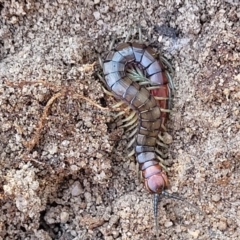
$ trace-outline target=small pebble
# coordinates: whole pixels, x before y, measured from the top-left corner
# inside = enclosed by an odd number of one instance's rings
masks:
[[[222,231],[226,230],[227,228],[227,223],[224,221],[220,221],[218,224],[218,229]]]
[[[197,239],[200,233],[200,231],[198,230],[194,231],[188,230],[188,233],[195,239]]]
[[[2,127],[2,131],[4,131],[4,132],[9,130],[11,127],[11,122],[5,122],[7,123],[3,123],[1,127]]]
[[[69,213],[65,212],[61,212],[60,217],[60,218],[61,223],[66,223],[69,219]]]
[[[217,117],[212,124],[214,128],[215,127],[219,127],[222,123],[222,121],[221,117]]]
[[[97,23],[99,25],[103,25],[104,21],[103,23],[103,20],[98,20]]]
[[[63,140],[61,144],[66,147],[69,145],[69,141],[68,140],[64,140],[64,142]]]
[[[170,221],[167,222],[163,225],[167,228],[172,226],[174,224]]]
[[[76,171],[80,168],[78,166],[73,164],[73,165],[70,166],[70,167],[72,171]]]
[[[221,196],[218,194],[214,194],[216,195],[212,195],[212,201],[217,202],[219,202],[221,200]]]
[[[74,184],[74,187],[73,187],[71,192],[72,196],[79,196],[83,191],[81,185],[77,180]]]
[[[97,153],[96,156],[96,158],[102,158],[104,156],[100,153]]]
[[[53,154],[57,153],[58,149],[57,145],[53,144],[50,146],[49,145],[48,151],[49,153],[53,155]]]
[[[118,237],[119,237],[119,231],[113,231],[112,234],[114,238],[114,239]]]
[[[100,14],[100,13],[96,11],[96,12],[93,13],[95,19],[98,20],[99,20],[101,15]]]
[[[76,237],[77,236],[77,232],[73,230],[70,231],[72,232],[70,232],[72,236]]]
[[[86,202],[90,203],[91,201],[91,194],[89,192],[85,192],[84,195]]]

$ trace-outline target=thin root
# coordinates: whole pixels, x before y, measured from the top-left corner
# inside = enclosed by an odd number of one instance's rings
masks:
[[[61,91],[53,95],[48,101],[45,107],[44,107],[42,115],[39,120],[35,132],[30,140],[28,141],[23,142],[23,145],[30,150],[31,150],[35,147],[34,146],[38,144],[40,138],[41,132],[44,127],[48,114],[48,112],[53,103],[59,98],[68,95],[72,97],[72,98],[83,99],[90,103],[92,105],[102,110],[106,110],[109,111],[110,109],[101,106],[90,99],[82,95],[75,92],[73,88],[67,87],[57,86],[47,82],[43,80],[39,80],[34,82],[28,81],[20,81],[20,82],[16,84],[9,81],[6,82],[7,85],[13,87],[18,87],[22,88],[25,85],[42,85],[47,87],[51,89],[52,90],[56,91],[56,89],[62,89]],[[93,66],[92,64],[91,67]]]
[[[49,109],[55,100],[65,94],[63,92],[59,92],[51,97],[47,103],[47,104],[44,108],[43,113],[38,123],[38,127],[37,127],[35,132],[31,140],[23,142],[24,146],[28,148],[30,150],[32,150],[35,145],[38,144],[40,137],[41,130],[43,129],[46,118],[47,118],[48,112]]]

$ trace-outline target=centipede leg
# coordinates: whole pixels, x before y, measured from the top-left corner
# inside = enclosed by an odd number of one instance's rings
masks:
[[[142,86],[143,85],[149,85],[149,81],[143,81],[145,82],[141,82],[138,84]]]
[[[105,87],[101,86],[102,89],[104,93],[110,96],[115,96],[111,93],[113,92],[108,91]],[[98,73],[97,74],[97,75],[101,82],[105,85],[106,85],[106,83],[102,76]]]
[[[133,124],[134,125],[136,121],[137,116],[136,115],[134,111],[133,113],[129,115],[130,116],[124,119],[120,119],[117,123],[119,127],[120,125],[122,128],[126,128],[130,126],[132,127],[131,125]],[[127,107],[125,110],[125,111],[121,111],[121,112],[114,116],[114,119],[116,119],[120,116],[124,114],[125,114],[126,109],[129,107]],[[129,129],[131,128],[127,129],[126,131],[128,131],[134,128]],[[128,121],[129,121],[128,123],[124,123]]]
[[[125,113],[125,111],[122,111],[117,114],[113,114],[113,118],[114,120],[121,116],[122,115],[126,114]]]
[[[161,55],[159,55],[159,57],[163,63],[167,66],[168,69],[171,73],[173,78],[174,75],[174,71],[173,68],[171,64],[166,58]]]
[[[163,159],[161,157],[157,155],[157,159],[159,160],[159,164],[163,169],[165,172],[169,172],[169,171],[165,165],[165,163]]]
[[[104,87],[103,86],[101,87],[104,93],[110,96],[115,96],[112,94],[113,93],[109,91]],[[106,83],[103,77],[98,73],[97,74],[97,75],[101,82],[105,85],[106,85]]]
[[[135,140],[135,138],[131,138],[133,139],[128,143],[127,148],[129,148],[134,144]]]
[[[128,117],[122,120],[124,122],[129,121],[133,119],[135,117],[136,113],[133,111]]]
[[[167,66],[168,71],[166,71],[166,73],[170,86],[170,87],[172,91],[175,91],[175,88],[173,80],[172,80],[174,75],[174,71],[171,64],[170,63],[166,58],[161,56],[160,54],[159,57],[163,63]]]
[[[172,92],[170,87],[169,86],[168,84],[168,94],[169,92],[168,97],[169,97],[168,104],[168,109],[172,109],[172,104],[173,106],[172,102],[173,104]]]
[[[167,131],[167,129],[163,123],[161,126],[161,128],[163,131]]]
[[[167,156],[167,155],[162,153],[158,148],[155,149],[156,151],[162,158],[166,158]]]
[[[133,124],[138,120],[138,116],[136,114],[135,117],[130,121],[121,127],[125,128],[132,125]]]
[[[131,133],[129,136],[129,138],[131,138],[137,133],[138,129],[139,128],[135,128]]]
[[[175,87],[171,76],[167,70],[166,73],[169,83],[169,86],[172,91],[175,92]]]
[[[163,143],[158,140],[155,142],[160,146],[164,148],[167,148],[167,145]]]
[[[102,86],[102,89],[104,93],[110,96],[114,96],[112,93]]]
[[[161,108],[159,109],[163,112],[169,113],[173,112],[173,110]]]
[[[158,135],[158,137],[163,143],[164,141],[164,140],[161,135],[162,134],[161,131]]]
[[[134,149],[132,149],[132,150],[128,155],[128,157],[130,157],[134,155],[135,153]]]
[[[111,107],[113,108],[117,108],[124,104],[124,103],[125,102],[121,101],[116,104]]]
[[[135,122],[134,124],[126,129],[126,132],[130,131],[136,127],[137,127],[138,123],[139,122]]]
[[[103,67],[103,62],[101,57],[98,53],[98,60],[101,67],[102,69]]]
[[[147,88],[149,91],[152,90],[160,88],[162,86],[149,86],[151,87],[147,87]]]
[[[141,26],[139,24],[138,28],[139,34],[139,42],[142,43],[143,42],[142,33]]]
[[[112,40],[109,46],[109,50],[110,52],[113,48],[114,43],[115,44],[116,39],[116,35],[114,35]]]
[[[155,99],[158,100],[169,100],[169,98],[163,97],[156,97],[155,95]]]
[[[132,29],[131,27],[125,39],[125,42],[129,42],[130,38],[132,34]]]
[[[140,174],[139,167],[139,163],[137,163],[136,166],[137,177],[140,183],[141,181],[142,183],[142,174]]]
[[[116,119],[122,115],[124,115],[130,108],[127,106],[124,110],[119,112],[119,113],[114,115],[113,118]],[[122,101],[112,106],[113,109],[116,108],[120,107],[123,103],[124,104],[126,103]],[[125,122],[125,119],[120,121],[123,122],[121,123]]]

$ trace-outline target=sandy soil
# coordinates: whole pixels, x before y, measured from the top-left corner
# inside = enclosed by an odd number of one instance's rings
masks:
[[[0,0],[0,103],[1,107],[0,116],[1,122],[0,129],[0,239],[59,239],[64,240],[111,239],[155,239],[151,197],[138,180],[135,161],[125,157],[125,149],[128,142],[117,129],[113,132],[109,131],[108,124],[111,120],[109,107],[116,102],[112,98],[103,94],[95,73],[101,70],[97,62],[98,53],[105,54],[115,33],[117,41],[123,41],[131,26],[142,25],[144,41],[160,51],[172,64],[176,72],[174,80],[176,87],[174,110],[168,123],[168,133],[174,138],[168,149],[169,177],[171,183],[170,192],[176,192],[201,209],[204,214],[198,212],[187,204],[176,200],[163,198],[159,205],[159,223],[160,235],[157,239],[240,239],[240,133],[239,109],[240,95],[240,5],[238,0],[183,1],[177,0],[111,1],[107,0],[81,1],[36,1],[32,0],[8,1]]]

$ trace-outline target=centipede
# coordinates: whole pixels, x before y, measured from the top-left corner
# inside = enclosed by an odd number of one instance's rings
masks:
[[[128,147],[132,146],[139,168],[141,172],[145,187],[149,193],[153,194],[153,207],[156,229],[157,227],[158,204],[160,195],[171,196],[166,191],[169,184],[168,177],[161,164],[163,155],[159,147],[163,146],[162,139],[162,132],[166,130],[166,123],[171,106],[173,86],[172,79],[166,67],[171,65],[165,60],[150,47],[142,42],[142,38],[141,29],[139,29],[139,42],[135,41],[129,42],[129,35],[124,42],[119,44],[115,47],[111,44],[110,50],[104,60],[100,62],[103,72],[104,77],[101,77],[110,93],[119,101],[124,103],[134,111],[128,119],[132,119],[130,124],[124,124],[131,127],[132,132],[130,135],[132,138]],[[136,127],[132,129],[132,125],[136,119]],[[139,75],[134,74],[133,69],[137,70]]]

